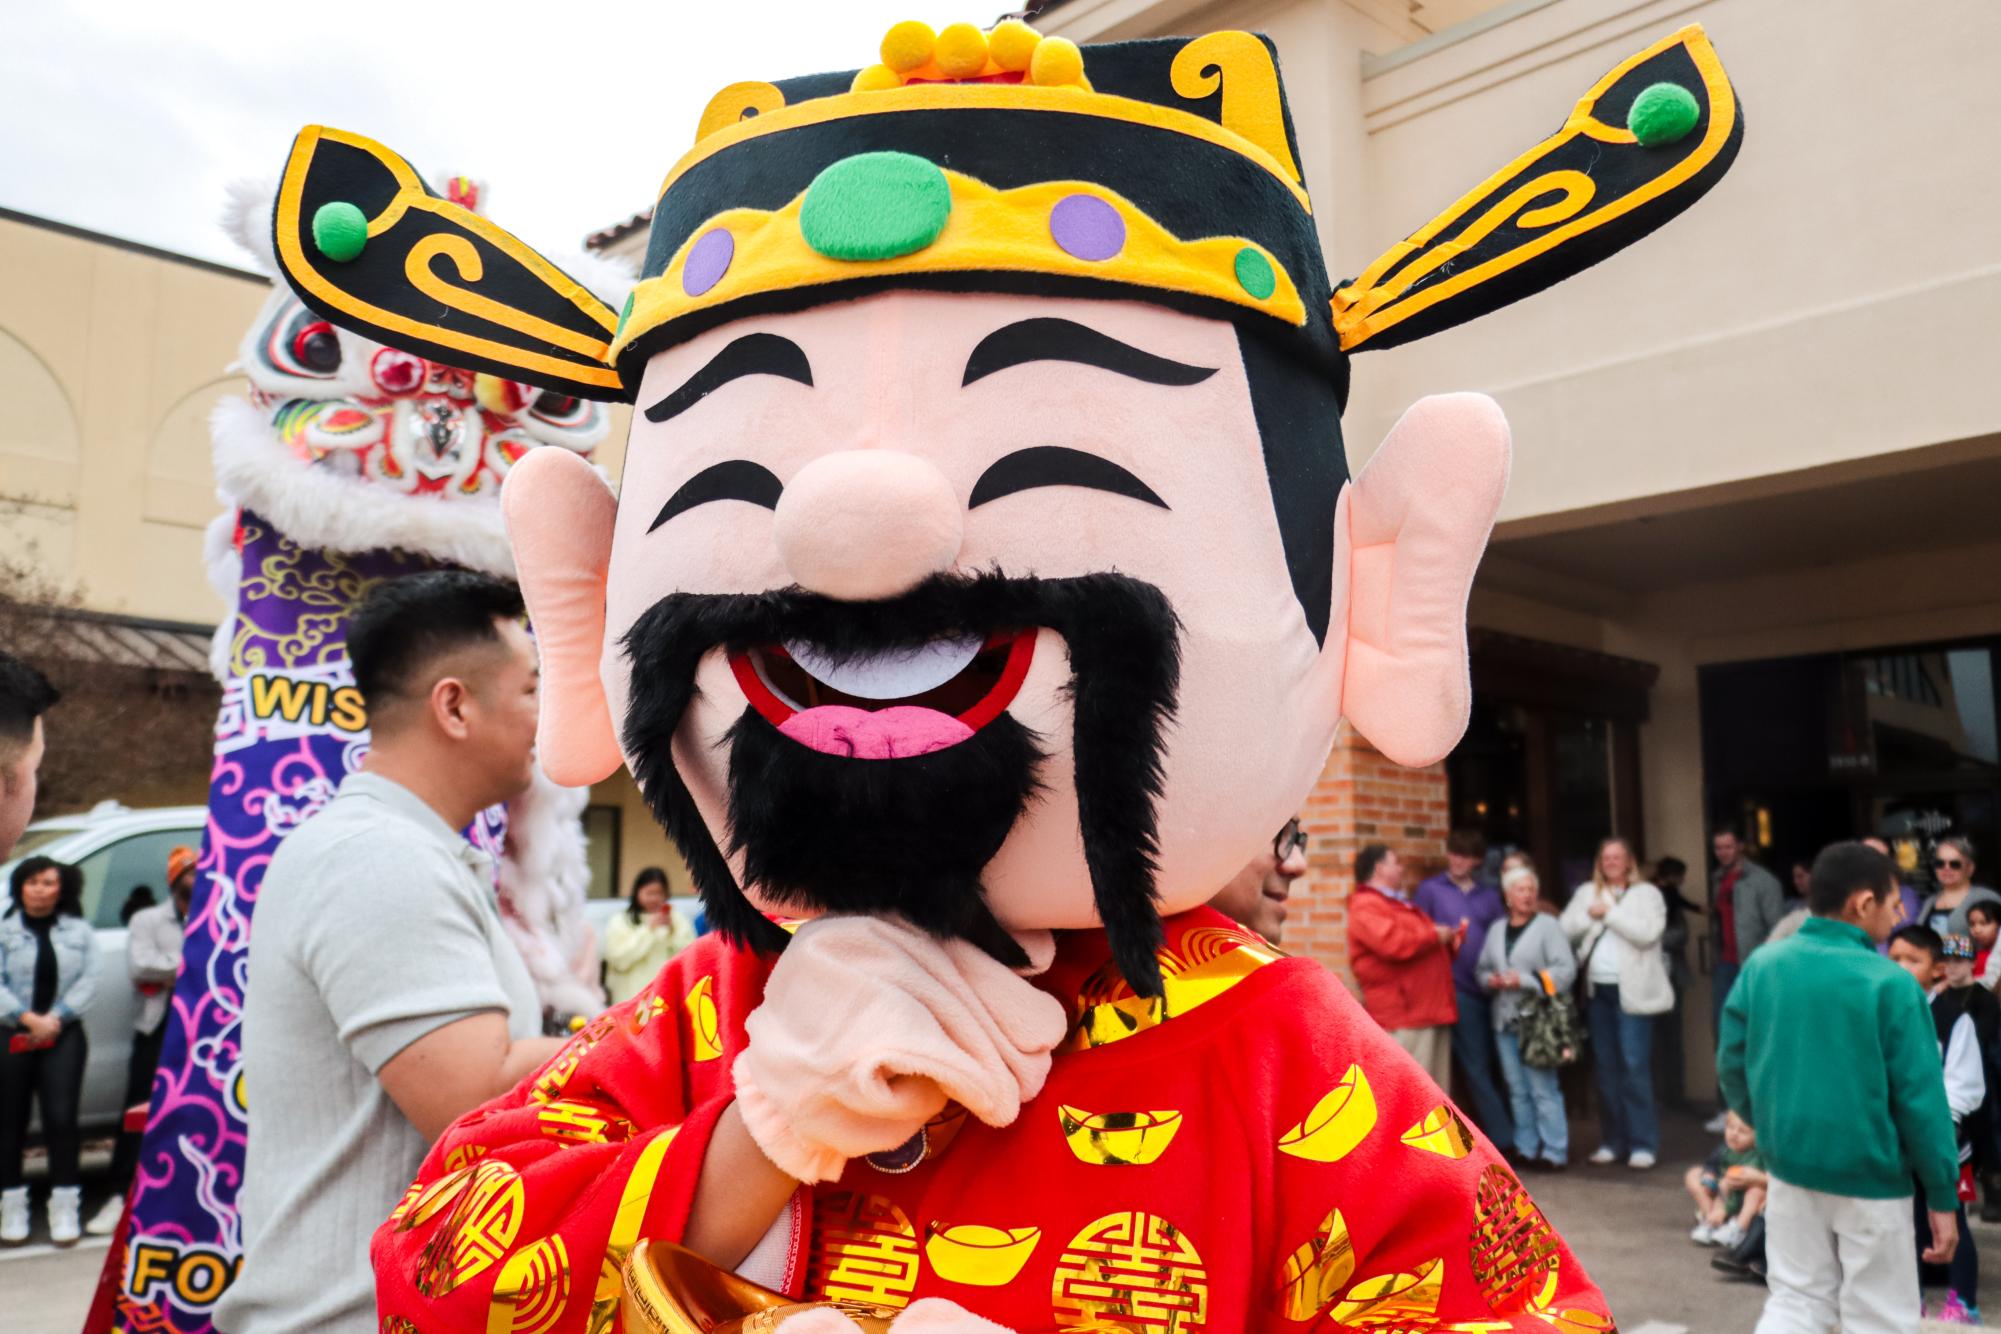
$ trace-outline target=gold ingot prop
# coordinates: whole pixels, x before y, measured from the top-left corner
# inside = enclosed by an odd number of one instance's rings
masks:
[[[1313,1237],[1296,1248],[1284,1263],[1281,1278],[1281,1309],[1288,1320],[1301,1323],[1313,1320],[1325,1310],[1352,1278],[1356,1263],[1348,1228],[1338,1208],[1321,1221]]]
[[[1546,1312],[1538,1314],[1537,1318],[1550,1326],[1560,1334],[1615,1334],[1616,1328],[1612,1320],[1607,1316],[1579,1308],[1567,1308],[1559,1312]]]
[[[1368,1080],[1359,1064],[1351,1065],[1336,1086],[1317,1103],[1305,1118],[1281,1136],[1277,1146],[1282,1153],[1313,1162],[1334,1163],[1348,1154],[1373,1130],[1378,1118],[1377,1104]]]
[[[1400,1139],[1407,1146],[1450,1159],[1462,1159],[1470,1154],[1474,1145],[1473,1135],[1461,1117],[1447,1104],[1440,1103],[1422,1120],[1405,1131]]]
[[[1443,1259],[1432,1259],[1416,1271],[1375,1276],[1356,1284],[1330,1314],[1335,1323],[1361,1328],[1397,1327],[1429,1320],[1435,1315],[1443,1284]]]
[[[690,991],[683,1002],[691,1025],[693,1056],[694,1061],[708,1061],[720,1057],[722,1052],[718,1011],[713,998],[713,976],[704,976]]]
[[[1165,1109],[1149,1111],[1092,1113],[1073,1106],[1059,1106],[1058,1115],[1066,1143],[1078,1161],[1093,1165],[1149,1165],[1158,1160],[1171,1145],[1184,1119],[1180,1110]]]
[[[641,1240],[634,1245],[623,1269],[623,1334],[772,1334],[788,1317],[821,1307],[836,1309],[855,1323],[863,1334],[885,1334],[898,1309],[850,1301],[801,1302],[738,1277],[676,1244]]]
[[[934,1273],[945,1280],[970,1286],[1004,1286],[1016,1278],[1041,1239],[1041,1229],[1033,1227],[1001,1229],[975,1223],[946,1227],[934,1222],[928,1226],[925,1253]]]

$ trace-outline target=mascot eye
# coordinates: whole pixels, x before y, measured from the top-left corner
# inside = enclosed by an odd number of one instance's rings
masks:
[[[552,390],[544,390],[534,399],[530,409],[535,416],[553,424],[571,426],[580,423],[589,411],[588,404],[581,399]]]
[[[301,367],[316,373],[329,375],[338,369],[341,359],[341,351],[338,339],[331,325],[325,321],[314,321],[299,329],[293,336],[291,351],[294,359]]]

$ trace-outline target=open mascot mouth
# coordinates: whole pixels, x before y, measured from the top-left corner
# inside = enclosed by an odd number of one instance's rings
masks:
[[[788,938],[744,892],[754,885],[762,907],[801,914],[893,912],[937,936],[970,940],[1011,967],[1027,960],[986,904],[982,873],[1043,788],[1042,769],[1055,759],[1070,765],[1091,892],[1123,972],[1141,994],[1159,995],[1155,804],[1163,789],[1164,734],[1175,712],[1180,660],[1179,622],[1161,589],[1112,571],[1052,579],[990,573],[936,575],[902,594],[871,603],[843,602],[792,587],[750,595],[669,593],[640,615],[623,638],[633,680],[622,740],[645,798],[685,856],[713,925],[735,941],[776,952]],[[700,668],[719,650],[747,707],[702,753],[725,798],[724,818],[712,829],[674,757],[676,735],[697,696]],[[1067,657],[1068,736],[1055,732],[1044,708],[1035,731],[1013,713],[1044,631]]]
[[[820,753],[860,759],[898,759],[924,755],[963,743],[1000,716],[1013,703],[1033,659],[1035,631],[1011,630],[985,635],[953,635],[909,647],[841,655],[806,640],[788,640],[729,654],[730,667],[751,706],[786,737]]]

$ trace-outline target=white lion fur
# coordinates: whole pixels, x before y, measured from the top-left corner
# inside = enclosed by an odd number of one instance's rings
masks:
[[[543,1004],[561,1014],[596,1014],[607,1002],[599,982],[597,939],[584,910],[589,873],[581,815],[588,801],[588,789],[560,787],[544,775],[538,763],[531,787],[509,804],[506,852],[498,866],[499,893],[503,904],[502,920],[530,970]]]

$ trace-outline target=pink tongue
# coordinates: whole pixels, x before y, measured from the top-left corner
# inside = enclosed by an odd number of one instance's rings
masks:
[[[792,740],[823,753],[863,759],[887,759],[919,756],[957,744],[973,736],[973,730],[952,716],[921,706],[897,706],[875,712],[837,704],[804,709],[781,724],[778,730]]]

